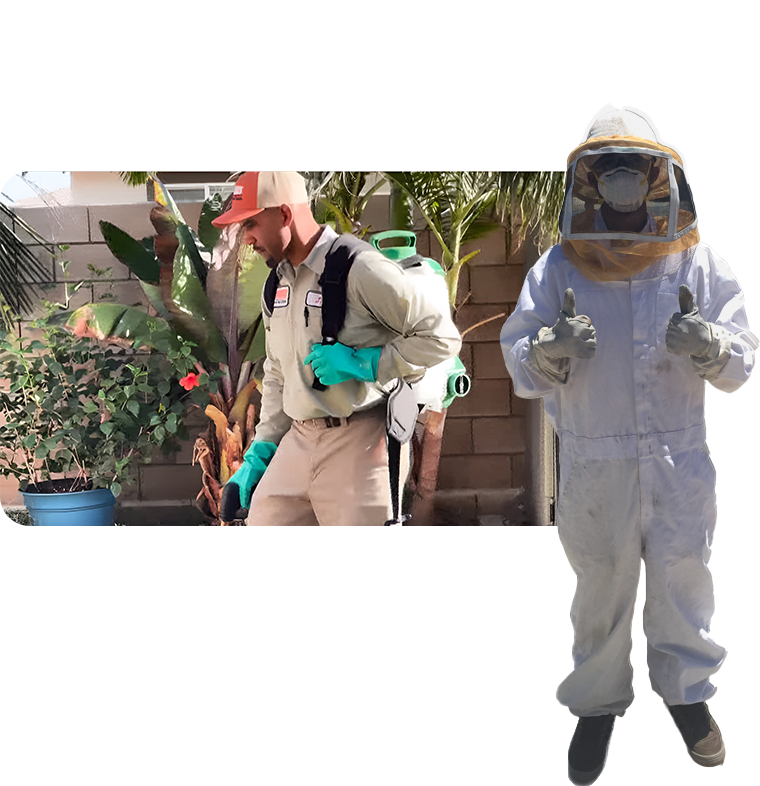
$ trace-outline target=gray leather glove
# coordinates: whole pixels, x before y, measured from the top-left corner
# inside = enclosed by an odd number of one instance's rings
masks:
[[[665,341],[667,350],[671,353],[680,356],[687,355],[700,358],[707,356],[713,344],[713,336],[710,324],[703,319],[694,301],[694,296],[688,286],[682,284],[679,288],[679,299],[680,313],[674,313],[671,318],[666,331]]]
[[[547,356],[554,359],[571,358],[589,359],[594,356],[596,349],[596,331],[587,315],[576,316],[575,294],[570,287],[565,292],[562,310],[556,323],[550,328],[542,328],[537,335],[536,341]]]

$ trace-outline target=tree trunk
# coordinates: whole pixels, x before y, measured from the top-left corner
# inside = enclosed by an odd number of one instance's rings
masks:
[[[411,199],[402,188],[391,180],[391,190],[389,204],[389,220],[390,228],[396,230],[404,230],[409,231],[413,230],[413,207]]]
[[[412,508],[412,518],[410,523],[416,525],[435,525],[434,505],[446,414],[446,410],[439,412],[430,410],[425,421],[421,449],[420,466]]]

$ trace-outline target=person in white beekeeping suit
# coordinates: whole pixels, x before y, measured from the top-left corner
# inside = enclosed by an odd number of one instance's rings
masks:
[[[572,608],[574,669],[560,685],[556,696],[579,720],[569,748],[569,778],[575,783],[592,783],[602,772],[615,717],[622,716],[632,701],[631,624],[641,562],[645,563],[647,592],[644,619],[651,685],[672,714],[693,759],[704,767],[721,764],[726,756],[721,734],[705,703],[715,692],[711,679],[727,653],[708,635],[714,606],[712,580],[707,566],[716,518],[715,473],[705,441],[704,394],[706,381],[725,393],[738,389],[749,378],[758,341],[748,328],[742,292],[726,263],[699,239],[695,209],[680,155],[660,142],[650,122],[636,110],[607,108],[595,119],[586,138],[569,156],[565,197],[560,219],[561,242],[545,253],[528,273],[516,309],[501,330],[502,351],[518,397],[541,398],[560,441],[558,533],[578,582]]]

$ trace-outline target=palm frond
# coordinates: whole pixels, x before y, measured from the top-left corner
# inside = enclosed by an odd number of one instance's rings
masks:
[[[16,226],[29,236],[45,255],[49,254],[52,260],[56,257],[55,247],[48,242],[27,223],[6,206],[0,202],[0,303],[6,304],[11,310],[2,309],[2,320],[8,328],[13,319],[20,318],[23,313],[31,310],[33,306],[33,295],[37,294],[37,286],[50,280],[50,275],[46,266],[17,235],[14,230]]]
[[[146,185],[155,173],[147,172],[118,172],[123,182],[130,186],[135,187]]]
[[[313,210],[319,202],[327,185],[336,173],[332,170],[327,172],[299,172],[306,182],[306,189],[310,204]]]
[[[507,253],[510,252],[513,239],[513,227],[519,226],[519,238],[521,243],[530,230],[535,230],[541,244],[546,241],[553,243],[559,241],[558,220],[564,196],[565,172],[500,172],[500,195],[497,212],[507,225]]]

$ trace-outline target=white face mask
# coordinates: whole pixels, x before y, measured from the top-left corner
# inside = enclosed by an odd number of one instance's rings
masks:
[[[599,192],[606,202],[616,211],[625,213],[635,211],[642,205],[649,190],[648,173],[643,173],[637,170],[624,167],[620,167],[603,174],[598,180]]]

